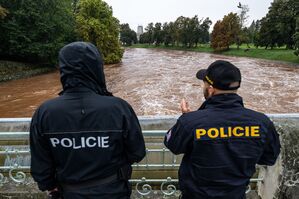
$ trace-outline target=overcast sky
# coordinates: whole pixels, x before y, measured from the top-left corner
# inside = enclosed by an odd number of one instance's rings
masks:
[[[268,8],[273,0],[105,0],[111,7],[112,5],[114,16],[120,20],[120,23],[129,23],[131,29],[137,31],[137,25],[143,25],[144,29],[148,23],[152,22],[154,23],[159,22],[163,23],[173,21],[179,16],[192,17],[195,15],[198,15],[199,19],[208,17],[212,20],[213,24],[218,20],[222,19],[224,15],[228,14],[230,12],[239,12],[240,9],[237,8],[238,3],[240,2],[249,6],[249,18],[247,23],[250,25],[251,21],[259,19],[266,15]]]

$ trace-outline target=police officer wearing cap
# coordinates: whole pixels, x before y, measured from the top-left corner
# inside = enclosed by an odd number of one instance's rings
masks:
[[[251,177],[255,172],[256,164],[265,165],[273,165],[275,162],[280,152],[280,143],[278,135],[273,124],[267,116],[261,113],[245,108],[241,97],[237,94],[237,90],[240,86],[241,82],[241,74],[239,69],[228,61],[217,60],[206,69],[198,71],[196,75],[198,79],[203,80],[203,92],[206,100],[197,111],[191,111],[186,101],[182,99],[181,106],[183,115],[179,118],[174,126],[166,134],[164,144],[175,154],[184,154],[179,171],[179,185],[182,192],[182,198],[187,199],[245,199],[245,192]]]
[[[41,191],[49,190],[49,198],[82,199],[99,199],[130,198],[131,190],[128,180],[131,175],[131,165],[142,160],[145,155],[145,146],[143,137],[137,117],[130,105],[125,101],[112,95],[106,87],[102,58],[96,47],[92,43],[74,42],[63,47],[59,54],[59,66],[63,90],[58,97],[45,102],[37,109],[31,121],[30,134],[31,164],[31,173]]]

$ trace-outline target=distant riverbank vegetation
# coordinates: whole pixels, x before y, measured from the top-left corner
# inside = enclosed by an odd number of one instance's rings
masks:
[[[57,60],[59,49],[68,43],[75,41],[87,41],[95,44],[102,53],[105,63],[116,63],[121,60],[123,53],[118,37],[119,35],[119,21],[113,16],[112,9],[108,4],[101,0],[31,0],[21,1],[1,0],[0,5],[0,60],[6,60],[15,61],[38,64],[45,66],[49,65],[53,66],[57,64]]]
[[[51,72],[55,70],[57,68],[46,66],[41,66],[40,64],[36,64],[20,62],[6,61],[1,61],[0,59],[0,82],[19,79],[21,78],[25,78],[40,74]]]
[[[224,16],[223,19],[216,22],[210,34],[210,27],[212,23],[209,18],[200,19],[196,16],[191,18],[182,16],[178,17],[175,21],[166,23],[149,23],[145,29],[144,33],[139,36],[139,45],[133,41],[134,35],[130,33],[131,42],[127,41],[129,37],[123,37],[127,40],[122,40],[122,35],[127,34],[129,30],[125,29],[126,31],[121,30],[121,41],[126,44],[131,44],[135,43],[132,47],[155,47],[206,52],[220,53],[225,55],[229,55],[261,58],[273,60],[279,60],[299,63],[299,7],[298,0],[292,0],[284,1],[274,1],[271,5],[267,14],[261,20],[253,21],[250,26],[246,26],[247,22],[249,9],[247,5],[238,4],[239,13],[230,13]]]
[[[150,44],[136,44],[129,46],[132,48],[154,48],[159,49],[176,50],[191,51],[198,52],[213,53],[225,55],[230,56],[249,57],[256,58],[272,60],[282,61],[295,63],[299,64],[299,60],[298,56],[294,55],[294,50],[286,49],[285,48],[285,47],[269,49],[265,49],[261,47],[256,48],[253,44],[249,44],[249,48],[246,43],[240,46],[239,45],[239,50],[235,44],[230,46],[230,50],[224,51],[214,51],[214,49],[209,45],[211,44],[198,44],[197,47],[187,48],[182,45],[169,46],[161,45],[158,46],[153,44],[149,45]]]

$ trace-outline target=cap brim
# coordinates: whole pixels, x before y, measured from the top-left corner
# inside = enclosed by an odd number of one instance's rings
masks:
[[[201,80],[205,80],[204,79],[206,75],[206,71],[208,70],[204,69],[202,69],[198,71],[196,75],[197,78]]]

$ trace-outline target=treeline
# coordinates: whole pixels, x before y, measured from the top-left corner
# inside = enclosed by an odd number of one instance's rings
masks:
[[[239,12],[237,13],[230,13],[224,16],[223,19],[216,22],[211,34],[209,33],[209,29],[212,22],[209,18],[199,20],[197,16],[190,18],[181,16],[173,22],[165,23],[163,25],[160,23],[149,23],[145,29],[147,31],[140,36],[139,43],[145,43],[158,45],[163,44],[166,46],[171,45],[182,45],[185,47],[196,47],[198,44],[209,43],[212,48],[217,51],[229,50],[230,45],[235,44],[239,50],[239,46],[246,43],[249,49],[252,43],[257,47],[264,47],[265,49],[284,46],[288,49],[294,49],[295,55],[299,56],[299,4],[298,0],[290,0],[286,1],[280,0],[272,3],[266,16],[259,20],[253,21],[248,28],[244,25],[247,23],[249,7],[240,3],[238,4]]]
[[[276,1],[272,3],[266,16],[261,19],[260,21],[256,22],[256,31],[257,33],[254,42],[256,46],[263,46],[266,48],[280,47],[285,45],[287,49],[295,49],[297,57],[299,52],[299,45],[299,0],[287,0],[289,1],[279,0],[281,1]]]
[[[199,20],[198,15],[191,18],[182,16],[179,16],[174,22],[164,23],[163,25],[160,23],[155,23],[155,26],[153,23],[149,23],[145,29],[147,31],[141,35],[139,41],[141,43],[146,43],[150,44],[154,43],[156,45],[164,44],[166,46],[171,45],[173,46],[182,44],[185,47],[196,47],[200,43],[205,43],[209,42],[209,29],[212,22],[209,18]]]
[[[102,53],[105,63],[115,63],[120,61],[123,55],[123,51],[120,46],[118,38],[119,32],[119,21],[112,14],[112,9],[108,4],[101,0],[32,0],[20,1],[2,0],[0,7],[0,59],[13,60],[48,64],[52,64],[56,63],[58,52],[61,47],[70,42],[79,40],[87,41],[95,44]]]
[[[248,7],[240,4],[238,8],[242,8],[240,16],[235,13],[230,13],[221,20],[217,21],[212,32],[211,37],[212,42],[211,45],[215,50],[227,50],[231,44],[235,44],[239,47],[243,43],[247,44],[251,43],[255,45],[255,47],[265,47],[265,49],[270,48],[286,46],[286,49],[294,49],[297,56],[298,56],[299,40],[299,4],[298,0],[274,1],[269,8],[267,15],[260,20],[253,21],[249,27],[242,27],[247,17]]]

